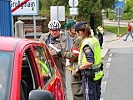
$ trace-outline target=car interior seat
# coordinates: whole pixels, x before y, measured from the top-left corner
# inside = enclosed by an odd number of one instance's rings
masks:
[[[22,62],[22,68],[21,79],[21,83],[22,87],[24,94],[23,92],[25,99],[23,100],[28,100],[28,96],[30,91],[33,89],[32,80],[31,73],[29,65],[28,60],[24,58]]]
[[[21,95],[20,98],[21,96],[21,100],[28,100],[28,86],[26,82],[24,81],[26,80],[21,80],[21,93],[20,91]]]

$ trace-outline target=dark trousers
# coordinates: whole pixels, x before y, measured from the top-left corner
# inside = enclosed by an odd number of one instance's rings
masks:
[[[133,40],[133,37],[132,32],[128,31],[126,38],[124,40],[126,41],[128,39],[129,35],[132,37]]]
[[[98,36],[98,39],[101,47],[102,47],[103,41],[103,36]]]
[[[89,100],[100,100],[101,92],[101,82],[102,78],[96,81],[90,80],[88,78],[88,86],[87,86],[89,91],[88,92],[88,94]],[[86,84],[82,83],[83,87],[83,93],[84,95],[86,91],[87,93],[86,89],[85,91],[86,86],[83,86]],[[85,99],[85,95],[84,98],[84,100],[86,100],[88,99]]]

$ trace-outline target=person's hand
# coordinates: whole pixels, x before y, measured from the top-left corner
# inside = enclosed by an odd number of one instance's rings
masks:
[[[78,67],[75,71],[75,73],[78,73],[80,70]]]
[[[62,57],[62,52],[60,51],[58,51],[57,54],[59,57]]]
[[[77,69],[76,68],[75,73],[78,73],[79,70]]]

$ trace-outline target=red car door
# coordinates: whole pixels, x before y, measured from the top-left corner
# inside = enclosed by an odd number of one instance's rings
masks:
[[[12,83],[11,93],[10,100],[28,100],[28,97],[31,90],[35,90],[40,88],[41,86],[42,88],[41,81],[40,77],[38,73],[38,69],[36,68],[36,64],[34,60],[35,59],[33,53],[32,48],[31,50],[32,45],[30,44],[29,44],[24,47],[22,45],[18,45],[18,48],[17,46],[14,56],[15,54],[14,59],[14,63]]]
[[[35,61],[37,65],[38,70],[40,77],[44,77],[42,78],[41,79],[41,84],[42,82],[44,87],[42,88],[45,89],[53,93],[56,99],[57,100],[65,100],[64,90],[61,77],[57,69],[53,59],[49,51],[45,45],[43,44],[39,45],[41,46],[35,45],[34,44],[33,48],[35,51],[34,55],[36,56]]]

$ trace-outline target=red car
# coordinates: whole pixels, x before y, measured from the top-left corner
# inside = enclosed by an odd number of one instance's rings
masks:
[[[45,98],[52,95],[46,95],[51,92],[54,96],[54,100],[65,100],[64,89],[62,83],[61,77],[57,69],[53,59],[47,47],[44,43],[41,43],[38,41],[27,39],[21,39],[10,37],[0,37],[0,100],[50,100]],[[42,67],[45,66],[45,68]]]

